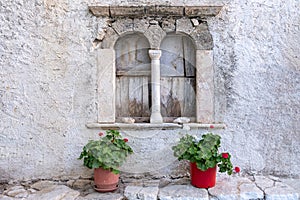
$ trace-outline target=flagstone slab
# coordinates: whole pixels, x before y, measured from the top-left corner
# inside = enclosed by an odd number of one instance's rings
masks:
[[[53,181],[41,180],[43,181],[39,181],[31,185],[31,188],[38,190],[42,190],[43,189],[48,188],[57,184],[57,183]]]
[[[28,200],[61,200],[75,200],[80,194],[79,192],[68,187],[64,185],[57,185],[46,188],[42,189],[42,190],[37,192],[34,194],[33,194],[28,197]]]
[[[284,183],[280,182],[276,182],[274,186],[270,188],[266,188],[265,190],[266,200],[299,200],[300,195],[296,190]]]
[[[125,189],[124,196],[129,200],[138,200],[136,199],[143,200],[157,200],[157,196],[159,191],[159,188],[157,187],[151,187],[133,186],[127,186]]]
[[[208,193],[206,189],[202,189],[194,187],[191,185],[170,185],[160,189],[158,197],[160,197],[157,199],[164,200],[209,200],[209,198]]]
[[[75,199],[77,200],[122,200],[124,199],[123,195],[122,195],[118,193],[104,193],[95,192],[91,193],[83,197],[79,197]]]
[[[260,199],[264,199],[264,195],[263,191],[258,188],[255,183],[250,180],[250,179],[243,177],[237,177],[221,176],[223,177],[218,177],[217,182],[215,187],[208,189],[209,193],[211,197],[211,200],[241,200]]]

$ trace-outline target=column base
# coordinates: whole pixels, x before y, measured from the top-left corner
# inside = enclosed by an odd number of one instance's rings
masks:
[[[151,113],[150,122],[151,123],[158,124],[163,123],[163,119],[160,113]]]

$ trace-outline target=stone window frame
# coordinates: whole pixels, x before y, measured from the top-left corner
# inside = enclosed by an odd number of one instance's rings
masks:
[[[105,33],[98,40],[100,48],[96,50],[97,56],[97,68],[98,110],[97,123],[88,123],[86,127],[93,128],[132,128],[136,129],[141,128],[183,128],[183,125],[170,123],[156,124],[147,123],[139,124],[129,124],[115,123],[115,81],[116,77],[115,54],[114,46],[117,40],[125,34],[134,33],[141,34],[147,38],[150,45],[150,49],[155,50],[159,50],[160,44],[168,33],[173,32],[189,36],[193,41],[195,46],[196,52],[196,123],[190,123],[189,128],[208,128],[213,123],[215,128],[224,128],[225,124],[214,124],[214,79],[213,44],[212,37],[209,31],[206,22],[201,20],[203,18],[186,16],[161,17],[162,22],[158,23],[155,17],[135,17],[128,15],[116,15],[117,11],[113,10],[108,6],[109,15],[95,14],[96,10],[104,7],[97,7],[93,6],[89,9],[97,16],[108,16],[115,15],[114,21],[106,28]],[[218,12],[221,10],[218,6]],[[130,11],[131,7],[126,10]],[[136,14],[137,12],[131,12]],[[184,10],[187,11],[186,7]]]

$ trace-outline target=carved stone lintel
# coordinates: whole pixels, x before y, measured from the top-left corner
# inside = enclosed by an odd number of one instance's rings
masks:
[[[147,15],[152,16],[183,16],[184,14],[184,7],[180,6],[169,6],[157,5],[155,6],[149,6],[145,9],[147,9]]]
[[[215,5],[207,6],[175,6],[159,5],[137,6],[100,6],[94,5],[96,6],[89,6],[89,10],[93,13],[92,14],[98,17],[102,16],[119,17],[132,17],[155,16],[164,16],[162,17],[178,16],[199,17],[204,18],[212,16],[216,16],[222,8],[222,6]]]
[[[142,16],[146,13],[145,12],[144,6],[110,6],[110,9],[111,17],[122,17],[126,16],[129,17]]]
[[[222,8],[222,6],[189,6],[185,7],[185,15],[191,17],[199,16],[203,18],[204,17],[212,16],[216,16],[220,11]]]

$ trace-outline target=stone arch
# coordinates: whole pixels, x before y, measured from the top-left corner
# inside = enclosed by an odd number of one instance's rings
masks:
[[[189,36],[193,39],[195,46],[197,50],[212,50],[213,46],[213,39],[206,22],[201,22],[196,25],[192,23],[191,19],[187,18],[182,18],[178,19],[171,25],[169,21],[163,21],[161,26],[156,20],[154,23],[150,20],[144,19],[140,19],[120,18],[122,19],[117,19],[109,26],[105,30],[102,34],[104,38],[101,38],[101,48],[106,49],[113,49],[116,41],[121,37],[127,34],[135,33],[139,33],[144,35],[148,40],[150,44],[150,49],[159,49],[160,44],[166,35],[170,32],[167,28],[163,26],[164,22],[168,22],[169,26],[174,26],[174,32],[184,34]]]

